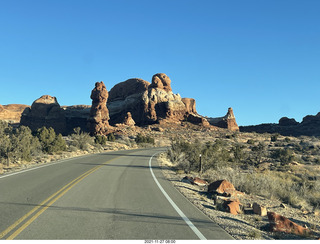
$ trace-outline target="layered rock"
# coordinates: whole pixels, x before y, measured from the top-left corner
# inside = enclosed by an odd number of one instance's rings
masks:
[[[221,128],[225,128],[232,131],[239,131],[239,126],[237,125],[235,116],[234,115],[233,110],[231,107],[227,109],[229,110],[225,116],[216,118],[207,118],[210,124]]]
[[[21,115],[22,113],[25,109],[31,107],[27,105],[17,104],[10,104],[8,105],[0,105],[0,120],[5,121],[12,124],[16,124],[20,123]]]
[[[34,131],[44,126],[48,128],[51,127],[55,130],[56,133],[60,133],[64,134],[66,131],[66,119],[64,110],[60,106],[56,98],[48,95],[43,95],[38,99],[33,102],[31,108],[28,107],[22,112],[20,124],[26,126],[30,127],[30,129]]]
[[[109,94],[104,83],[102,81],[100,82],[96,82],[95,84],[95,88],[92,90],[90,98],[92,99],[92,104],[90,112],[90,115],[88,119],[88,125],[90,134],[93,135],[102,134],[102,135],[107,133],[109,126],[109,112],[107,106],[107,102]]]

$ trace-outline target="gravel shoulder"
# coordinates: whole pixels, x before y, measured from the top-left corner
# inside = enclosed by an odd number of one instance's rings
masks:
[[[162,153],[158,158],[159,164],[161,165],[163,174],[175,187],[181,193],[199,209],[237,240],[314,240],[320,238],[320,219],[319,212],[309,212],[305,210],[293,208],[288,205],[280,206],[282,202],[275,199],[267,199],[259,196],[243,194],[237,196],[243,206],[246,206],[255,202],[264,206],[266,206],[268,211],[275,212],[290,219],[292,221],[302,226],[309,228],[313,233],[313,235],[305,236],[299,236],[277,232],[274,233],[269,231],[269,222],[267,216],[261,216],[253,214],[243,214],[233,215],[229,213],[218,210],[213,201],[207,193],[207,187],[201,187],[196,185],[192,185],[181,181],[185,174],[177,174],[170,163]]]

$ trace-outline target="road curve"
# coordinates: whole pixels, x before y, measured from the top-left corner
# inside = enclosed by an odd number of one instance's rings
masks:
[[[41,167],[23,171],[17,173],[0,176],[0,239],[47,240],[99,240],[165,240],[232,239],[227,233],[195,207],[173,187],[171,183],[165,179],[156,161],[152,156],[164,150],[162,148],[120,151],[104,153],[63,160]]]

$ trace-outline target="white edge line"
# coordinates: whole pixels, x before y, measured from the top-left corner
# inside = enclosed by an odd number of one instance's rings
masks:
[[[174,202],[169,196],[160,184],[156,177],[155,176],[152,169],[151,163],[154,156],[160,152],[158,152],[151,156],[151,157],[149,161],[149,168],[154,180],[161,191],[172,206],[181,217],[192,230],[199,238],[201,240],[207,240],[206,238],[196,227],[187,217]]]

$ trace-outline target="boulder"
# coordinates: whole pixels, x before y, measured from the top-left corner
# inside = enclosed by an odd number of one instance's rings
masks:
[[[90,112],[90,116],[88,120],[88,125],[90,134],[93,135],[98,135],[96,134],[104,135],[107,133],[109,126],[109,112],[107,107],[108,93],[108,92],[105,85],[102,80],[101,82],[97,82],[95,83],[95,87],[92,91],[90,98],[92,99],[92,104]]]
[[[224,202],[223,206],[226,210],[228,212],[234,215],[236,215],[240,213],[241,213],[240,207],[240,203],[239,201],[229,200]]]
[[[231,107],[227,109],[229,110],[225,116],[216,118],[207,118],[210,124],[221,128],[225,128],[232,131],[239,131],[239,128],[236,122],[236,119],[233,112],[233,110]]]
[[[236,190],[231,182],[230,182],[226,180],[217,180],[219,181],[212,182],[208,187],[208,192],[216,192],[220,194],[227,193],[232,194],[237,191]]]
[[[289,233],[297,235],[305,235],[310,232],[309,231],[308,229],[301,226],[297,224],[285,217],[278,214],[274,212],[269,212],[267,213],[270,225],[270,230],[273,232],[282,232]]]
[[[254,213],[261,216],[267,216],[267,208],[263,206],[258,204],[259,203],[255,203],[252,205],[253,211]]]
[[[197,177],[196,176],[193,180],[193,184],[200,186],[205,186],[209,185],[207,181],[199,178]]]
[[[20,124],[26,126],[30,127],[31,130],[34,131],[42,127],[48,127],[46,128],[52,127],[56,133],[60,133],[65,134],[66,130],[66,123],[65,112],[60,106],[56,98],[52,96],[47,95],[43,95],[38,99],[33,102],[31,108],[28,107],[22,112]]]

